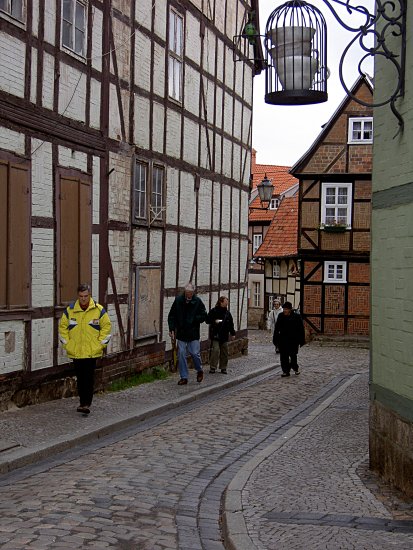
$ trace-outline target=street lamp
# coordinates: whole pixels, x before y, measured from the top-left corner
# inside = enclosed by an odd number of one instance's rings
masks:
[[[257,185],[257,189],[261,204],[263,208],[268,208],[272,198],[274,187],[269,179],[268,179],[266,173],[261,183]]]

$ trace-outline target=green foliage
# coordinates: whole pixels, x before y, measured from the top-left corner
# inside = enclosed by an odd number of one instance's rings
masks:
[[[161,367],[157,366],[152,368],[151,371],[146,371],[136,374],[124,379],[119,379],[112,382],[109,387],[107,391],[111,392],[115,392],[125,390],[139,385],[153,382],[157,380],[162,380],[167,379],[169,375],[168,372]]]

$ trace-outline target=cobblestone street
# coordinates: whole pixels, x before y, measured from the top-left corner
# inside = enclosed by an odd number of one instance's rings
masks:
[[[34,549],[114,548],[147,550],[254,549],[336,548],[351,549],[413,548],[413,527],[407,520],[393,524],[393,532],[386,530],[383,523],[395,519],[390,509],[373,494],[360,478],[358,468],[366,464],[368,448],[368,349],[307,345],[299,353],[302,376],[281,379],[278,363],[266,332],[251,334],[249,356],[230,361],[230,374],[245,362],[259,366],[273,362],[278,364],[269,372],[151,417],[97,441],[92,441],[58,456],[0,476],[0,546],[3,550]],[[246,546],[245,533],[236,533],[223,505],[231,502],[224,495],[226,488],[237,479],[250,547]],[[150,393],[155,388],[164,395],[166,386],[178,390],[175,378],[145,388]],[[302,429],[294,438],[288,430],[301,422]],[[369,518],[362,527],[353,525],[355,517]],[[104,409],[105,396],[98,396],[97,410]],[[222,520],[226,521],[227,540],[224,547],[222,527]],[[206,383],[220,374],[209,375],[206,368]],[[228,512],[240,513],[239,508],[230,506]],[[316,408],[334,397],[321,411]],[[279,442],[284,436],[287,440],[281,447]],[[251,460],[257,461],[251,470]]]

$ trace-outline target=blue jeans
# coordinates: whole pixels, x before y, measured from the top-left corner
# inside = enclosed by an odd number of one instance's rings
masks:
[[[200,352],[200,340],[195,340],[187,342],[179,340],[177,340],[178,354],[178,366],[181,379],[182,378],[188,379],[188,366],[186,358],[187,352],[189,353],[193,361],[195,368],[197,372],[202,371],[202,368]]]

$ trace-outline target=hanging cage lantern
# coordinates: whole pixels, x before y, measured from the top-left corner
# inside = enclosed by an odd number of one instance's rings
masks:
[[[327,66],[327,29],[324,17],[318,9],[302,0],[293,0],[287,2],[272,12],[267,21],[264,42],[266,53],[266,79],[265,102],[270,104],[285,105],[314,104],[327,101],[327,80],[329,73]]]

